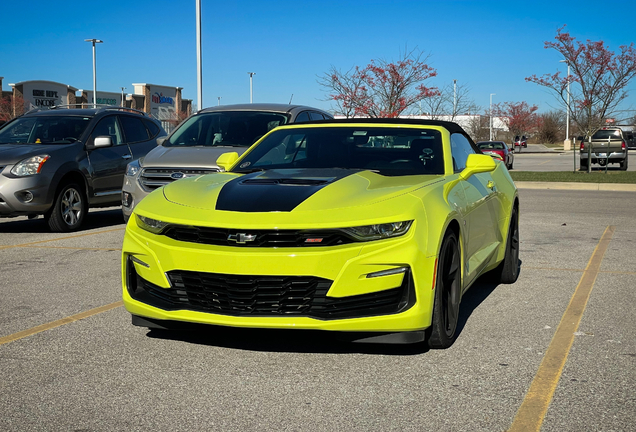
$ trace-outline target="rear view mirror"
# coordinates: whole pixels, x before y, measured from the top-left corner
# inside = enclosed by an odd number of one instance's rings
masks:
[[[110,136],[99,136],[94,139],[93,147],[95,148],[99,148],[108,147],[112,145],[112,141]]]
[[[218,159],[216,160],[216,164],[224,170],[226,171],[231,168],[238,159],[239,156],[237,152],[227,152],[229,153],[224,153],[220,155]]]

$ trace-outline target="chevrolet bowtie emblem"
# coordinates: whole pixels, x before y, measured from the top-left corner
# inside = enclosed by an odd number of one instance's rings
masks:
[[[244,244],[247,242],[251,242],[255,240],[257,236],[254,234],[236,233],[238,234],[229,234],[227,240],[229,241],[233,241],[237,243],[238,244]]]

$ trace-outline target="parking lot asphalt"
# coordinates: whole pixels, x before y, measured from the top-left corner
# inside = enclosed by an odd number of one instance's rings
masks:
[[[0,430],[212,430],[235,431],[258,430],[414,430],[492,431],[517,430],[573,431],[590,430],[636,430],[636,396],[636,309],[636,193],[630,192],[521,189],[521,273],[516,284],[495,286],[482,279],[462,298],[459,339],[449,350],[428,351],[419,346],[367,345],[343,343],[329,333],[205,328],[195,332],[162,333],[131,326],[129,314],[121,307],[120,250],[124,227],[119,208],[90,212],[88,228],[76,234],[50,234],[42,220],[0,219],[0,362]]]

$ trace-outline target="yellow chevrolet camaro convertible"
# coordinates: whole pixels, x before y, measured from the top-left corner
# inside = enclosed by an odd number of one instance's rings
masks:
[[[281,329],[311,329],[340,332],[346,338],[373,342],[404,343],[424,342],[433,348],[446,348],[455,341],[461,297],[480,275],[489,272],[500,283],[514,283],[518,275],[519,235],[519,202],[515,186],[504,164],[482,153],[460,126],[451,122],[386,119],[359,119],[296,124],[273,129],[240,157],[235,153],[224,153],[216,162],[227,171],[179,180],[153,192],[136,207],[125,231],[122,260],[123,298],[126,309],[133,315],[133,324],[151,328],[175,328],[186,322],[224,326]]]

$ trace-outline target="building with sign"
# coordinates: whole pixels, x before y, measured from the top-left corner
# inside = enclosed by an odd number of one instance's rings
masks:
[[[134,92],[127,95],[121,92],[114,92],[96,91],[96,103],[104,105],[124,106],[142,111],[161,121],[165,129],[169,131],[184,119],[192,113],[192,100],[181,98],[182,87],[174,87],[143,83],[133,84]],[[42,80],[24,81],[9,85],[13,91],[2,91],[2,77],[0,77],[0,89],[2,98],[11,97],[15,100],[24,100],[26,111],[36,108],[48,108],[61,105],[93,105],[93,91],[83,89],[79,90],[72,86],[57,82]]]

